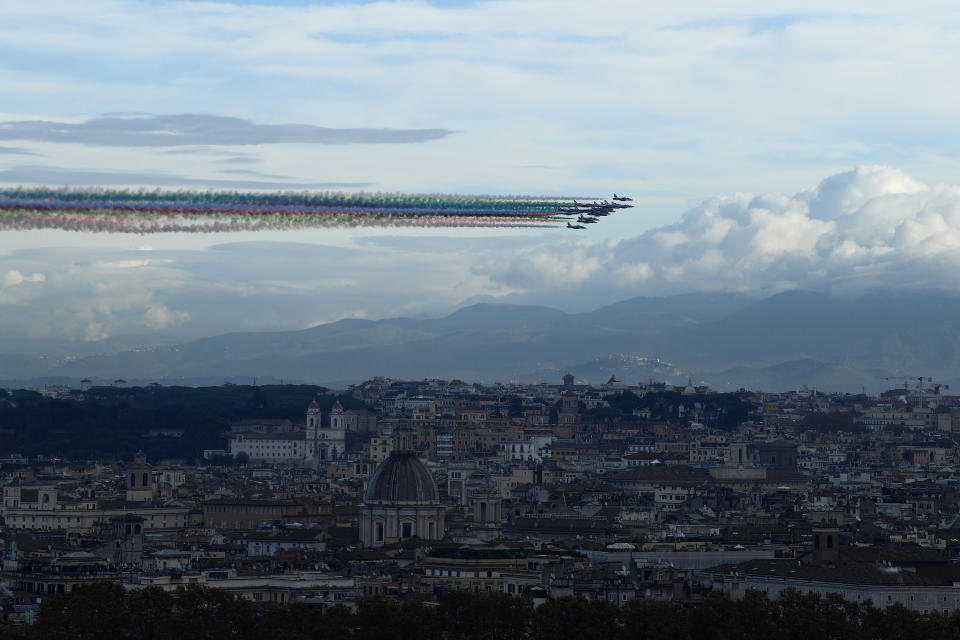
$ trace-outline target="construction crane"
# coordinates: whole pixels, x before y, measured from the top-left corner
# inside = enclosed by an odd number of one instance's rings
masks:
[[[909,381],[913,378],[910,376],[878,376],[878,378],[883,380],[890,381],[902,381],[903,383],[902,389],[903,389],[905,393],[909,392]]]
[[[939,398],[942,392],[950,389],[949,384],[937,383],[933,383],[933,378],[925,376],[880,376],[879,378],[885,380],[903,381],[903,389],[906,395],[912,393],[916,395],[918,402],[918,406],[923,406],[924,393],[929,392],[934,396],[934,403],[939,405]]]
[[[910,394],[912,390],[918,398],[918,406],[923,406],[924,383],[932,383],[933,378],[925,376],[908,376],[879,376],[880,379],[889,380],[903,381],[903,389],[906,394]],[[946,385],[938,384],[934,386],[934,395],[939,395],[939,389],[944,388],[950,388]],[[911,383],[915,382],[915,386],[911,388]]]

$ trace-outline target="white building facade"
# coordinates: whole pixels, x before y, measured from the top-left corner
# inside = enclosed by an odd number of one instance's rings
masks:
[[[322,413],[317,401],[313,401],[307,409],[305,429],[276,433],[238,433],[230,439],[229,452],[235,456],[243,452],[252,460],[275,463],[311,465],[339,459],[345,454],[346,427],[343,408],[338,401],[335,405],[328,422],[324,424]]]

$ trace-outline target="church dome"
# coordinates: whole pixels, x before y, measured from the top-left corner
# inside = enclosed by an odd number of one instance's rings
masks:
[[[430,473],[412,451],[399,452],[395,451],[377,468],[369,481],[364,497],[364,504],[388,503],[435,503],[439,501],[438,489]]]

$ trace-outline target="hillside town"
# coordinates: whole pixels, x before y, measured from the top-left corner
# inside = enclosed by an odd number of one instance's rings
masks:
[[[534,608],[551,598],[575,596],[622,606],[639,599],[693,606],[715,593],[738,601],[754,590],[775,598],[789,588],[886,608],[895,604],[922,614],[960,611],[960,398],[926,379],[908,379],[879,396],[833,394],[806,389],[783,393],[740,392],[722,395],[702,386],[610,380],[600,385],[580,384],[569,374],[556,384],[482,385],[461,381],[372,379],[340,391],[324,390],[302,406],[301,417],[252,417],[231,420],[217,436],[221,445],[180,458],[150,459],[143,451],[122,460],[26,455],[0,446],[3,493],[0,603],[5,624],[32,624],[43,600],[95,582],[110,581],[129,591],[153,587],[172,592],[190,584],[222,590],[252,603],[292,603],[354,610],[365,597],[433,601],[452,591],[507,594]],[[99,402],[107,390],[84,380],[82,386],[45,389],[42,393],[70,406]],[[170,429],[151,437],[186,438],[182,430]],[[17,428],[0,423],[5,439]],[[127,392],[119,380],[110,397]]]

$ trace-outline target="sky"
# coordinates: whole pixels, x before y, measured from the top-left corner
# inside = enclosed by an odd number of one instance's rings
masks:
[[[797,287],[848,293],[880,285],[957,291],[960,111],[960,14],[952,2],[624,2],[505,1],[483,2],[212,2],[4,0],[0,16],[0,185],[326,190],[598,197],[627,192],[638,205],[580,233],[557,230],[353,230],[129,236],[44,231],[0,233],[0,352],[62,339],[87,343],[123,338],[148,345],[232,331],[297,329],[346,317],[432,316],[478,301],[548,304],[574,312],[635,296],[718,290],[765,294]]]

